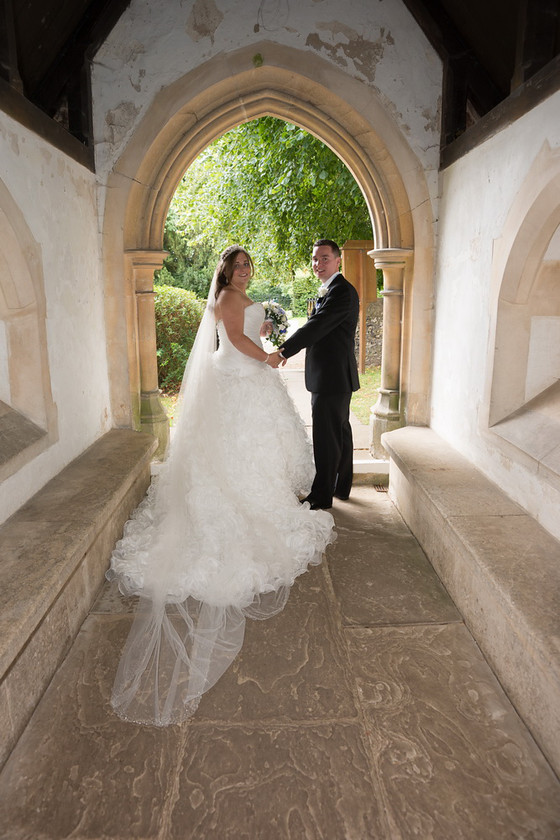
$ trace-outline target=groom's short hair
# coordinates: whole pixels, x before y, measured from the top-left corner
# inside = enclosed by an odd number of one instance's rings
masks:
[[[335,255],[337,257],[341,257],[341,252],[340,248],[337,243],[330,239],[322,238],[324,239],[319,239],[313,243],[313,248],[321,246],[329,246]]]

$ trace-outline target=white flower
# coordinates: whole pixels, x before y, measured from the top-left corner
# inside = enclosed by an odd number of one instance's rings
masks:
[[[279,304],[274,301],[268,301],[263,303],[265,311],[265,319],[272,323],[272,329],[271,333],[267,338],[274,346],[278,347],[282,345],[286,334],[289,322],[285,310]]]
[[[327,294],[328,291],[328,287],[324,285],[320,285],[322,286],[318,289],[317,296],[318,300],[319,299],[323,297]]]

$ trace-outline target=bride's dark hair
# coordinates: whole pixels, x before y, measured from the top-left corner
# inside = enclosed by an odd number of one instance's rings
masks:
[[[254,265],[251,257],[247,251],[242,247],[238,245],[231,245],[223,251],[219,259],[214,275],[215,285],[216,285],[215,296],[217,298],[221,290],[229,285],[233,275],[234,265],[238,254],[241,253],[247,257],[251,268],[251,278],[254,274]]]

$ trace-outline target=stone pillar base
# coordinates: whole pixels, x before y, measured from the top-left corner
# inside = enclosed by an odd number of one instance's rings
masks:
[[[388,454],[381,442],[381,436],[385,433],[400,428],[404,425],[400,415],[393,417],[389,417],[377,416],[372,412],[370,419],[370,453],[374,459],[388,459]]]
[[[160,390],[149,392],[141,392],[140,403],[140,422],[141,430],[151,434],[158,439],[158,447],[153,457],[158,460],[163,459],[167,451],[169,443],[169,420],[166,414],[160,399]]]
[[[399,394],[398,390],[380,388],[377,402],[371,411],[370,420],[370,454],[377,459],[387,459],[387,454],[381,443],[381,437],[385,432],[392,431],[404,425],[399,408]]]

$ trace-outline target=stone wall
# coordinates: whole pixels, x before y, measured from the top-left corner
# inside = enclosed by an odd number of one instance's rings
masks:
[[[95,174],[0,111],[0,335],[1,465],[0,522],[4,521],[58,472],[111,427],[105,320],[104,283],[100,269]]]
[[[401,0],[375,2],[375,15],[364,0],[346,2],[343,16],[336,0],[279,5],[258,0],[234,0],[230,3],[198,2],[193,5],[176,0],[133,0],[92,61],[93,115],[100,224],[102,234],[112,406],[115,422],[126,425],[135,397],[132,378],[141,367],[135,358],[136,322],[126,296],[134,303],[133,282],[123,268],[122,252],[162,252],[161,233],[171,198],[182,175],[206,146],[240,123],[266,114],[292,122],[311,132],[333,150],[354,175],[370,209],[377,247],[414,247],[414,277],[403,323],[403,391],[408,418],[415,423],[428,423],[433,307],[433,264],[439,183],[438,179],[442,64]]]
[[[102,184],[142,120],[155,96],[194,68],[206,75],[210,84],[215,71],[203,67],[215,55],[233,71],[232,54],[241,47],[253,46],[251,55],[259,56],[265,68],[275,52],[284,47],[299,50],[302,57],[320,57],[337,68],[344,68],[349,80],[359,80],[363,89],[359,109],[367,114],[367,95],[370,90],[383,101],[389,115],[403,133],[422,166],[435,201],[437,194],[437,167],[439,144],[439,99],[441,95],[442,64],[401,0],[387,0],[375,3],[375,14],[364,0],[348,0],[342,9],[338,0],[305,1],[291,4],[264,3],[259,0],[231,0],[227,3],[185,3],[181,0],[132,0],[92,61],[93,112],[98,182]],[[347,99],[350,93],[335,85],[339,95]],[[294,70],[291,58],[287,54],[290,70]]]
[[[381,365],[383,322],[383,298],[379,298],[368,304],[366,320],[366,367]],[[357,359],[359,354],[360,327],[357,328],[355,345]]]
[[[556,273],[560,238],[560,197],[560,92],[556,93],[445,169],[441,181],[442,188],[436,280],[436,310],[433,365],[431,426],[551,532],[560,539],[560,413],[557,394],[547,392],[559,380],[557,345],[560,328],[560,287]]]

